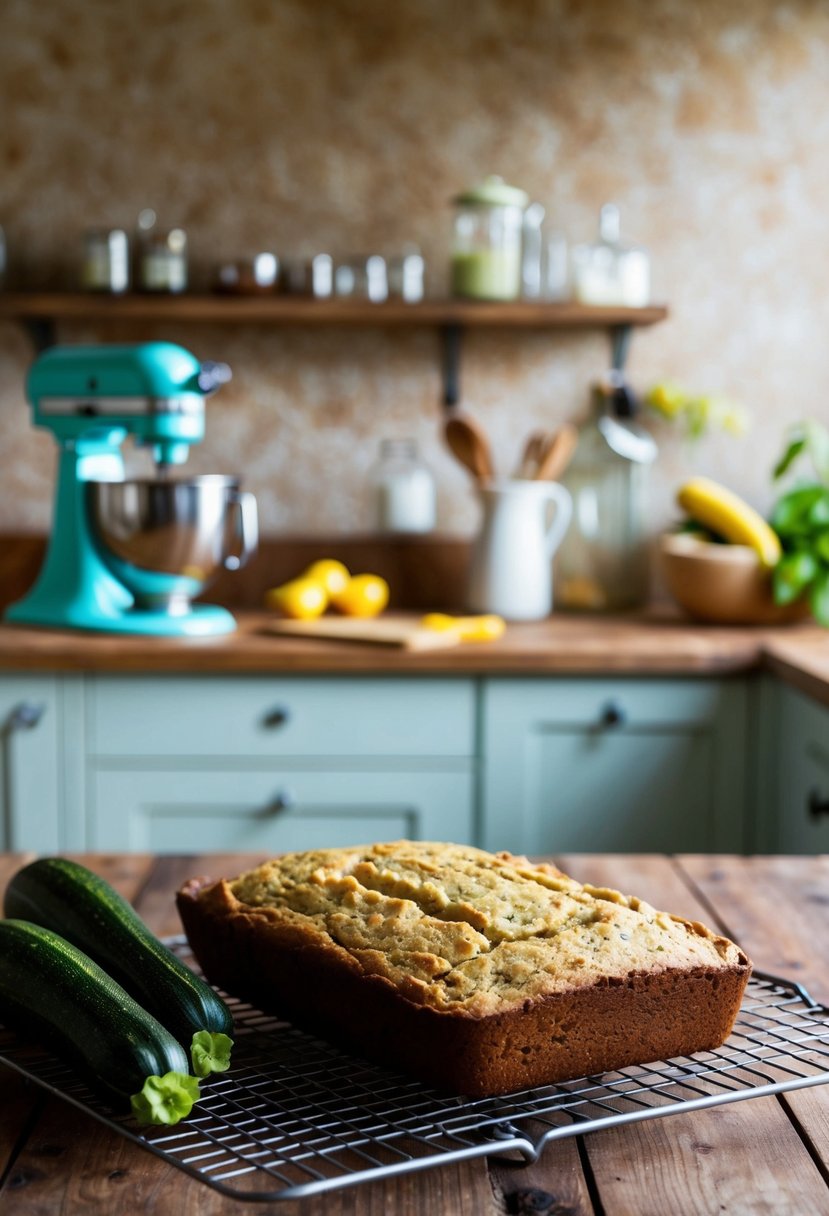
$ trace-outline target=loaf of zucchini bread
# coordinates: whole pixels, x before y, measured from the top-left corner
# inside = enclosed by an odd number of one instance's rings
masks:
[[[641,900],[576,882],[552,866],[532,864],[525,858],[448,844],[400,841],[392,843],[282,855],[230,881],[193,878],[178,892],[177,901],[187,937],[208,979],[220,988],[393,1069],[404,1070],[443,1090],[477,1096],[492,1095],[718,1047],[731,1031],[752,964],[736,945],[699,924],[658,911]]]

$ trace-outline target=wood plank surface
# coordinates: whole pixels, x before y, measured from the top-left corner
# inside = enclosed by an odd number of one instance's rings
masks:
[[[626,1127],[613,1128],[585,1139],[585,1147],[599,1195],[607,1212],[636,1212],[638,1216],[697,1216],[701,1213],[722,1211],[734,1214],[774,1213],[778,1216],[802,1216],[803,1212],[829,1210],[827,1186],[783,1107],[774,1097],[747,1101],[723,1107],[679,1114]],[[628,856],[610,857],[567,856],[558,862],[563,869],[581,881],[619,887],[623,874],[626,893],[634,893],[663,910],[707,923],[715,930],[725,928],[715,913],[719,907],[724,922],[732,911],[732,900],[702,898],[683,866],[661,858]],[[728,884],[732,861],[738,867],[741,859],[720,859],[721,883]],[[749,944],[736,929],[734,938],[750,952]],[[735,1168],[735,1161],[750,1162],[750,1169]],[[791,1175],[798,1177],[796,1191],[790,1185]]]
[[[772,856],[745,858],[706,856],[684,857],[682,865],[711,907],[726,908],[730,931],[740,940],[758,968],[799,981],[818,1002],[829,1006],[829,855],[813,857]],[[784,1095],[780,1100],[802,1137],[810,1143],[813,1155],[821,1161],[824,1177],[829,1185],[829,1087],[818,1087]]]
[[[499,1216],[525,1211],[544,1216],[693,1216],[721,1211],[736,1216],[767,1212],[780,1216],[829,1213],[829,1086],[777,1099],[756,1099],[706,1111],[691,1112],[559,1142],[548,1149],[536,1165],[520,1168],[478,1160],[337,1192],[299,1203],[264,1205],[259,1210],[297,1216]],[[811,939],[826,930],[829,859],[734,858],[578,857],[557,859],[576,878],[626,889],[674,912],[703,919],[716,928],[727,925],[759,963],[759,946],[782,964],[789,963],[816,988],[829,989],[829,968],[822,945],[815,954]],[[116,1211],[216,1216],[255,1209],[224,1197],[54,1099],[42,1103],[23,1092],[21,1122],[7,1121],[21,1144],[0,1188],[0,1216],[111,1215]],[[232,875],[258,862],[258,856],[229,854],[206,857],[81,857],[135,902],[152,929],[161,934],[180,930],[172,896],[183,879],[199,874]],[[0,1122],[22,1097],[0,1072]],[[0,859],[0,887],[20,862]]]
[[[672,614],[606,619],[598,629],[592,620],[559,614],[540,622],[509,624],[502,638],[484,643],[465,643],[448,649],[412,652],[357,643],[275,635],[266,628],[272,618],[264,613],[236,612],[238,631],[231,635],[204,639],[101,635],[0,625],[0,670],[93,671],[135,673],[213,673],[440,674],[499,675],[592,674],[606,676],[616,674],[659,675],[740,674],[757,669],[762,661],[762,631],[686,624]],[[812,631],[803,625],[803,645],[811,645]]]

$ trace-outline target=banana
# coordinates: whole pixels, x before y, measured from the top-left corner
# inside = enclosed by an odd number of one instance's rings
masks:
[[[778,536],[760,514],[733,492],[713,481],[703,477],[696,477],[682,485],[677,494],[677,502],[692,519],[715,532],[729,542],[749,546],[756,552],[762,565],[768,568],[774,567],[780,558],[782,551]]]

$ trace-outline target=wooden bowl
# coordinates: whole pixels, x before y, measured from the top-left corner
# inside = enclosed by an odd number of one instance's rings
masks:
[[[695,619],[709,623],[755,625],[787,623],[805,619],[809,614],[808,603],[802,600],[786,607],[774,604],[770,572],[762,567],[754,550],[744,545],[710,543],[691,534],[665,534],[661,537],[660,550],[661,568],[668,589],[679,605]]]

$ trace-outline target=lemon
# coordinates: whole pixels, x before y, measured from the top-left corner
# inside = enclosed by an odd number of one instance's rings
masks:
[[[362,574],[350,577],[344,587],[332,596],[332,604],[341,614],[357,617],[372,617],[377,615],[386,607],[389,597],[389,585],[382,577],[371,574]]]
[[[328,606],[328,594],[321,580],[306,577],[300,577],[266,592],[265,599],[266,606],[292,619],[309,620],[319,617]]]
[[[330,597],[344,590],[350,577],[350,573],[344,564],[334,559],[321,559],[314,562],[304,573],[302,577],[314,579],[322,583]]]

